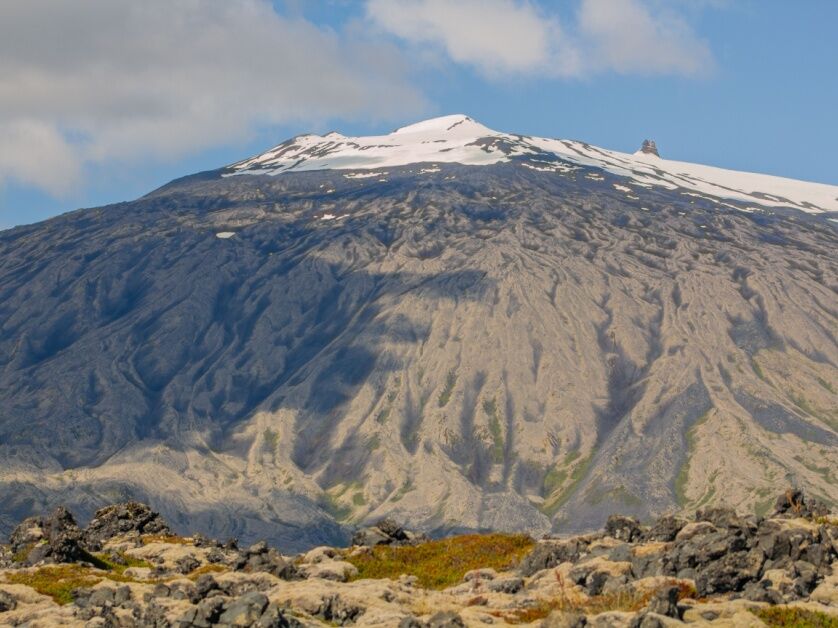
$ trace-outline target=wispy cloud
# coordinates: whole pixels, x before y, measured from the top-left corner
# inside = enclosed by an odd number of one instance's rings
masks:
[[[601,73],[699,75],[712,68],[713,58],[708,45],[694,33],[685,17],[679,13],[677,3],[639,0],[579,0],[575,12],[563,16],[545,10],[545,6],[526,0],[459,0],[455,4],[445,0],[366,0],[366,15],[375,26],[415,46],[435,46],[442,49],[453,62],[471,66],[490,78],[523,75],[558,77],[585,77]]]
[[[141,2],[105,0],[29,0],[0,5],[0,184],[9,178],[37,186],[57,195],[80,183],[86,164],[115,160],[166,159],[244,138],[257,127],[294,121],[315,122],[333,118],[395,118],[422,108],[423,98],[410,84],[397,47],[319,27],[299,17],[287,18],[275,12],[269,0],[145,0]]]

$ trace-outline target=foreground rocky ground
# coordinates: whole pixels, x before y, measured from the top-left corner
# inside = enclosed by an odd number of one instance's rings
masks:
[[[603,531],[569,538],[547,538],[537,541],[521,535],[468,535],[433,541],[411,534],[389,520],[358,531],[350,548],[319,547],[297,556],[286,556],[262,542],[242,549],[234,542],[173,535],[161,517],[141,503],[119,504],[102,509],[84,530],[65,509],[23,521],[0,552],[0,626],[175,626],[180,628],[219,626],[297,627],[346,625],[434,628],[490,625],[655,627],[686,624],[728,626],[838,626],[838,518],[797,490],[778,497],[774,513],[767,518],[743,517],[728,509],[712,508],[697,512],[692,521],[666,515],[647,526],[630,517],[612,516]]]

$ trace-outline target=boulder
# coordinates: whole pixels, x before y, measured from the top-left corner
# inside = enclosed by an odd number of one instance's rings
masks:
[[[629,517],[621,515],[611,515],[606,522],[605,530],[607,535],[619,540],[630,543],[640,539],[643,532],[637,519],[633,517]]]
[[[66,508],[60,507],[47,516],[38,516],[27,518],[12,531],[9,542],[16,563],[27,565],[32,565],[42,562],[64,563],[75,562],[89,558],[81,543],[81,533],[72,514]]]
[[[465,628],[466,625],[460,616],[456,613],[452,611],[440,611],[433,615],[429,620],[427,624],[427,628]]]
[[[293,562],[285,559],[275,550],[268,547],[265,542],[261,541],[240,552],[237,558],[232,563],[232,568],[237,571],[254,572],[267,572],[281,579],[290,580],[299,579],[301,575],[299,570]]]
[[[351,545],[358,546],[393,545],[402,545],[420,542],[428,538],[423,535],[410,532],[405,529],[390,518],[385,518],[374,525],[357,530],[353,535]]]
[[[807,496],[801,489],[795,488],[791,488],[776,498],[773,516],[773,518],[812,518],[826,516],[829,512],[829,508],[821,502],[814,498]]]
[[[578,539],[572,539],[565,541],[546,540],[538,542],[528,555],[524,557],[519,567],[520,573],[524,576],[530,576],[541,570],[555,567],[564,562],[577,562],[587,548],[587,544]]]
[[[5,591],[0,590],[0,613],[2,613],[16,609],[17,603],[16,598],[9,593]]]
[[[344,599],[339,594],[335,593],[323,598],[320,605],[315,614],[328,622],[332,622],[341,625],[355,622],[357,618],[365,612],[365,609]]]
[[[228,603],[218,620],[218,624],[239,628],[244,628],[254,626],[261,617],[264,611],[268,606],[269,602],[267,596],[259,592],[252,592],[242,596],[239,598]]]
[[[108,506],[97,510],[84,532],[84,542],[91,549],[98,550],[109,540],[115,537],[132,533],[169,535],[171,531],[162,516],[144,504],[132,501]]]
[[[643,540],[648,541],[656,541],[669,542],[674,540],[687,523],[684,519],[670,515],[666,515],[658,519],[643,535]]]
[[[583,628],[588,624],[585,616],[579,613],[567,611],[560,611],[556,610],[551,612],[541,623],[541,628]]]
[[[656,593],[650,601],[647,607],[647,612],[677,619],[680,619],[681,613],[678,607],[679,593],[679,587],[675,586],[667,586]]]
[[[695,579],[696,589],[699,596],[704,597],[711,595],[739,591],[749,582],[758,580],[764,560],[764,555],[759,549],[754,550],[734,552],[710,563],[698,572]]]

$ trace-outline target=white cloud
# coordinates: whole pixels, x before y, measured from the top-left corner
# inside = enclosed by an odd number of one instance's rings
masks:
[[[268,0],[80,0],[28,0],[0,4],[0,183],[11,178],[43,188],[55,194],[67,191],[80,182],[86,164],[104,161],[171,158],[247,137],[258,126],[297,121],[316,124],[333,117],[398,118],[423,108],[423,99],[405,80],[407,72],[394,45],[346,35],[305,21],[276,14]]]
[[[487,75],[540,72],[548,69],[548,65],[556,61],[561,62],[560,72],[573,72],[573,51],[563,46],[564,36],[558,20],[542,15],[531,3],[509,0],[392,0],[367,0],[367,15],[378,26],[404,40],[417,44],[431,43],[441,46],[453,61],[474,66]]]
[[[620,73],[700,75],[710,70],[713,62],[709,47],[694,34],[685,20],[671,10],[659,8],[654,16],[647,7],[637,0],[583,0],[579,13],[579,32],[582,39],[587,42],[589,63],[592,68],[610,69]]]
[[[414,45],[434,45],[442,49],[455,62],[471,66],[489,77],[524,74],[554,77],[583,77],[605,72],[648,74],[698,75],[712,67],[712,56],[706,43],[694,34],[672,0],[580,0],[571,21],[564,22],[554,13],[548,14],[535,3],[523,0],[367,0],[367,17],[376,26]]]
[[[50,124],[31,119],[18,119],[7,122],[0,121],[0,185],[4,178],[13,178],[23,183],[39,187],[54,195],[58,195],[68,192],[78,183],[80,176],[80,166],[73,149],[59,131]]]

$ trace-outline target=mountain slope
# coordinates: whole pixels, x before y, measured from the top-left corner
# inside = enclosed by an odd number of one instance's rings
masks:
[[[339,169],[318,139],[296,154],[299,138],[266,154],[297,165],[290,169],[263,158],[176,181],[135,202],[82,211],[0,234],[0,499],[7,522],[60,501],[83,513],[130,495],[150,502],[178,526],[249,538],[265,536],[294,548],[338,539],[355,523],[389,514],[427,530],[470,528],[573,530],[593,528],[615,509],[642,516],[710,503],[765,507],[779,484],[800,480],[825,502],[838,503],[838,382],[836,225],[821,185],[781,207],[758,205],[756,198],[719,197],[641,180],[616,169],[614,153],[586,147],[601,159],[511,148],[469,119],[451,131],[437,119],[414,131],[395,133],[404,159],[424,159],[427,144],[461,144],[460,164],[439,159],[370,169],[351,160],[382,140],[353,138]],[[654,170],[664,182],[674,166]]]

